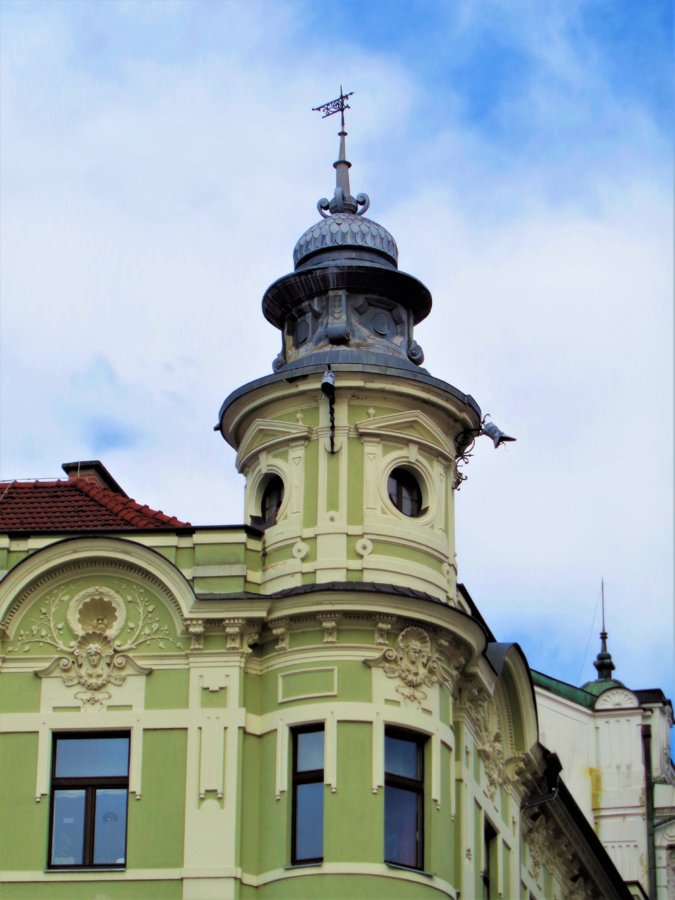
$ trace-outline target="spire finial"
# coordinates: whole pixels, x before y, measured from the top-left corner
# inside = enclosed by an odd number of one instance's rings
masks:
[[[340,97],[312,109],[323,113],[322,119],[339,112],[341,116],[341,127],[338,135],[340,139],[338,160],[333,164],[336,171],[336,185],[333,199],[321,198],[318,202],[317,206],[320,213],[324,218],[328,217],[327,209],[332,214],[345,212],[363,214],[368,209],[370,202],[367,194],[359,194],[356,198],[351,195],[349,175],[351,164],[346,157],[346,135],[344,110],[351,108],[347,101],[355,92],[344,93],[342,85],[340,85]]]
[[[601,649],[596,658],[593,664],[598,673],[598,680],[612,680],[612,673],[615,668],[611,655],[607,649],[607,639],[608,635],[606,630],[605,617],[604,577],[601,581],[602,611],[602,630],[600,634],[601,644]]]

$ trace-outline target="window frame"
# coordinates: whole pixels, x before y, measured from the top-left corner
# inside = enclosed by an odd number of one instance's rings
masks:
[[[131,733],[127,730],[104,731],[60,732],[52,732],[52,754],[50,774],[50,792],[47,867],[49,871],[69,870],[112,869],[125,869],[127,864],[128,827],[129,772],[131,753]],[[99,740],[127,738],[127,774],[120,776],[115,775],[87,776],[56,776],[57,746],[59,740]],[[120,863],[107,862],[103,863],[94,863],[96,824],[96,790],[107,789],[117,790],[123,788],[126,792],[126,806],[127,812],[124,831],[124,861]],[[55,793],[63,790],[83,790],[85,794],[83,820],[82,863],[52,863],[53,851],[55,806]]]
[[[276,524],[279,512],[283,504],[285,493],[285,484],[283,478],[274,471],[265,478],[260,496],[260,517],[265,527],[270,527]],[[268,499],[275,499],[274,503],[268,503]],[[278,496],[276,499],[273,493],[275,489]],[[269,510],[266,508],[269,504]]]
[[[303,734],[321,732],[324,737],[324,755],[325,753],[325,723],[321,722],[298,727],[292,729],[292,789],[291,796],[292,800],[291,827],[291,865],[304,865],[321,864],[323,860],[323,854],[319,857],[307,857],[297,858],[298,816],[297,789],[299,785],[310,784],[319,784],[324,785],[324,765],[319,769],[298,771],[298,737]],[[322,820],[322,852],[323,848],[323,818]]]
[[[496,852],[498,832],[492,824],[488,817],[484,814],[483,831],[483,869],[481,874],[483,886],[483,894],[484,900],[489,900],[494,894],[493,890],[496,873]]]
[[[387,864],[420,871],[424,871],[424,851],[425,847],[424,820],[425,805],[424,801],[425,789],[425,747],[427,736],[418,732],[399,728],[386,726],[384,737],[384,781],[385,803],[384,840],[384,860]],[[388,786],[413,793],[417,796],[416,811],[416,829],[415,866],[400,860],[387,858],[386,849],[387,839],[386,794]],[[387,772],[386,763],[386,744],[389,737],[416,744],[418,778],[412,778],[393,773]]]
[[[424,505],[425,494],[422,480],[419,474],[409,466],[398,463],[387,474],[386,489],[386,494],[391,504],[399,513],[407,518],[417,519],[424,515],[429,507]],[[406,507],[409,502],[411,511],[406,511]],[[390,489],[393,480],[395,491]]]

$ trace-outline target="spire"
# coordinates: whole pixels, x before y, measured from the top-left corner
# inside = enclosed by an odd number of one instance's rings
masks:
[[[601,642],[601,649],[596,658],[593,664],[598,673],[598,680],[612,680],[612,673],[615,668],[611,655],[607,649],[607,639],[608,635],[606,630],[605,621],[604,579],[601,580],[602,604],[602,630],[600,634]]]
[[[339,97],[312,109],[315,111],[322,111],[322,119],[339,112],[341,117],[341,126],[338,135],[340,139],[339,148],[339,157],[333,164],[336,171],[336,183],[334,195],[330,201],[326,198],[321,198],[318,202],[317,206],[322,217],[328,218],[329,214],[344,213],[363,215],[371,204],[366,194],[360,194],[356,197],[352,196],[350,186],[349,171],[351,164],[346,157],[346,136],[344,110],[351,108],[347,102],[354,92],[344,93],[341,84]]]

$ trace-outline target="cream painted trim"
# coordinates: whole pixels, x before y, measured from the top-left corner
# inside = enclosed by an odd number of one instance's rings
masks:
[[[335,712],[332,708],[329,712],[324,725],[324,784],[329,785],[333,794],[337,789],[337,724]]]
[[[430,790],[431,799],[437,809],[441,810],[441,745],[440,732],[437,727],[430,737],[431,753],[431,767]]]
[[[218,713],[211,714],[207,711],[202,711],[203,721],[198,729],[200,746],[199,769],[199,796],[203,801],[208,791],[215,791],[218,799],[222,799],[224,794],[224,769],[225,735],[230,729],[226,728],[223,715]]]
[[[52,656],[41,655],[14,657],[6,656],[0,660],[0,671],[10,673],[34,673],[38,670],[45,668],[62,654],[57,653]],[[161,653],[155,654],[139,653],[134,652],[133,658],[135,663],[140,666],[152,669],[173,669],[178,668],[187,670],[186,659],[186,653],[180,651],[174,654]]]
[[[276,419],[258,418],[250,425],[242,439],[235,463],[238,472],[245,472],[253,459],[263,453],[267,453],[279,446],[292,442],[296,443],[309,441],[311,431],[309,427]],[[258,435],[262,435],[266,432],[271,436],[252,446],[254,440]]]
[[[390,867],[385,864],[365,863],[325,863],[315,866],[303,866],[278,869],[265,872],[258,876],[242,873],[241,879],[243,884],[254,887],[259,887],[272,882],[301,877],[335,875],[355,875],[374,876],[395,879],[400,882],[405,881],[422,885],[435,889],[445,896],[451,898],[457,898],[457,889],[448,882],[433,875],[426,876],[407,869]]]
[[[419,710],[370,703],[340,702],[329,705],[335,714],[336,722],[359,722],[374,723],[378,716],[384,724],[415,731],[430,736],[434,733],[434,728],[438,727],[441,741],[449,747],[454,748],[454,734],[451,727],[443,724],[435,723],[433,717]],[[326,721],[328,710],[326,703],[318,703],[294,708],[288,707],[260,716],[246,714],[245,733],[259,736],[277,730],[281,723],[290,728],[300,725]]]
[[[246,576],[247,570],[246,564],[241,564],[203,565],[191,567],[193,569],[184,569],[183,573],[187,579],[191,578],[206,577]]]
[[[30,729],[9,729],[2,727],[1,731],[38,731],[38,747],[36,773],[35,801],[39,803],[43,797],[49,795],[53,734],[115,730],[124,729],[130,732],[129,794],[134,795],[137,800],[141,799],[142,753],[143,729],[140,716],[136,714],[126,727],[110,719],[117,714],[108,714],[103,717],[80,714],[57,714],[40,716],[38,727]],[[7,717],[3,717],[3,726],[5,726]],[[75,715],[77,716],[73,725]]]
[[[452,461],[455,455],[454,447],[445,434],[436,424],[433,420],[420,411],[413,409],[371,419],[367,418],[355,423],[355,430],[360,435],[390,440],[399,443],[415,442],[423,446],[434,455],[441,453]],[[425,436],[407,433],[404,429],[410,426],[420,426],[429,433]]]
[[[216,530],[200,531],[198,528],[193,535],[193,541],[194,545],[227,544],[243,544],[242,538],[249,542],[251,536],[245,533],[245,525],[241,525],[235,530]]]
[[[203,721],[204,709],[154,709],[144,711],[140,714],[130,710],[109,710],[99,717],[99,713],[59,712],[45,714],[37,713],[15,713],[3,715],[0,719],[0,733],[15,733],[38,732],[42,724],[49,729],[61,731],[116,729],[125,730],[133,728],[136,723],[142,721],[143,730],[183,730],[200,725]],[[243,728],[247,718],[244,708],[236,707],[230,710],[224,710],[222,713],[226,727]],[[325,711],[319,718],[324,719]],[[273,730],[274,726],[265,730]]]
[[[376,794],[381,787],[384,787],[384,730],[381,712],[377,711],[373,718],[372,747],[372,792]]]
[[[282,793],[287,793],[288,783],[288,757],[289,729],[282,717],[279,719],[276,726],[276,770],[275,799],[279,801]],[[261,734],[265,732],[258,732]]]
[[[182,869],[150,869],[96,870],[75,869],[68,871],[37,870],[31,871],[3,871],[0,883],[42,883],[112,881],[173,881],[182,879],[184,875]],[[229,872],[229,877],[236,877],[236,872]]]
[[[278,694],[277,701],[279,704],[297,701],[303,699],[307,699],[331,696],[336,696],[338,692],[338,675],[336,667],[311,668],[300,669],[282,673],[278,675]],[[319,672],[333,672],[333,687],[332,691],[316,692],[295,695],[287,698],[283,698],[283,678],[304,674],[318,673]]]
[[[190,586],[178,568],[158,553],[138,543],[124,539],[114,539],[106,537],[86,537],[62,540],[29,557],[16,566],[0,584],[0,619],[4,619],[19,597],[31,588],[37,580],[57,573],[60,567],[68,567],[80,562],[95,560],[103,567],[109,562],[118,565],[125,563],[135,568],[140,576],[146,573],[153,576],[168,592],[175,602],[167,605],[180,631],[180,618],[188,614],[196,599]]]

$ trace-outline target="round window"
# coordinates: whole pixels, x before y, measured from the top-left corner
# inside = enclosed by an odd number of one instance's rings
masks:
[[[283,482],[280,477],[276,475],[272,475],[267,482],[262,496],[261,505],[261,516],[265,525],[273,525],[276,521],[277,514],[282,502],[284,493],[284,487]]]
[[[420,515],[422,510],[422,493],[420,485],[414,474],[408,469],[397,467],[388,475],[387,490],[389,498],[395,507],[403,514],[410,517],[416,517]]]

